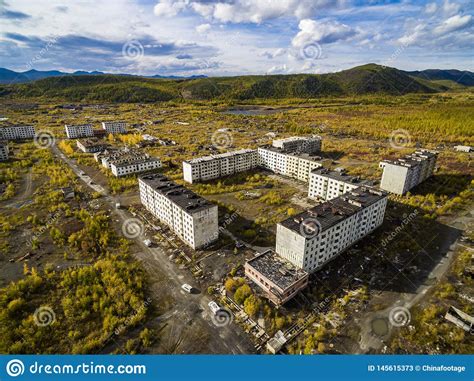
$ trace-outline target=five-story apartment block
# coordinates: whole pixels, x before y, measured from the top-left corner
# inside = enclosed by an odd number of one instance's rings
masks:
[[[94,134],[93,129],[91,124],[85,124],[81,125],[65,125],[65,129],[67,137],[67,138],[71,139],[87,137],[91,137],[95,135]]]
[[[311,171],[310,176],[308,194],[308,198],[330,200],[359,187],[363,185],[371,185],[371,182],[366,180],[362,180],[358,177],[347,175],[344,170],[334,171],[324,168],[319,168]]]
[[[378,167],[383,168],[383,173],[380,188],[395,194],[402,195],[428,178],[433,174],[435,167],[438,153],[426,150],[421,150],[396,160],[385,160],[380,163]]]
[[[203,157],[185,161],[183,161],[183,172],[184,180],[190,183],[192,183],[211,180],[230,175],[240,172],[247,171],[256,167],[258,162],[256,150],[246,149]]]
[[[310,171],[314,169],[322,167],[320,160],[320,158],[307,153],[289,153],[282,150],[282,149],[269,146],[258,147],[258,165],[275,173],[294,178],[305,182],[309,182]]]
[[[129,175],[131,174],[144,172],[156,169],[163,167],[159,158],[149,157],[144,158],[129,158],[124,160],[110,161],[110,168],[115,177],[119,177]]]
[[[180,238],[184,242],[192,248],[196,249],[207,246],[218,238],[218,207],[187,189],[169,180],[164,176],[160,174],[148,174],[140,177],[139,182],[140,198],[143,205],[158,219],[169,226]]]
[[[126,123],[121,121],[117,121],[119,122],[102,122],[102,127],[107,133],[114,134],[123,134],[127,132],[126,125]]]
[[[8,160],[9,156],[9,150],[7,141],[0,141],[0,161],[4,161]]]
[[[0,126],[0,139],[5,140],[16,140],[33,139],[35,136],[35,128],[30,125],[17,125],[13,126]]]
[[[272,146],[286,152],[296,152],[313,154],[321,151],[321,136],[302,137],[294,136],[286,138],[273,140]]]
[[[373,188],[360,187],[334,199],[325,202],[293,217],[287,219],[277,224],[276,245],[276,252],[281,256],[287,259],[297,267],[309,272],[313,272],[319,269],[346,249],[370,233],[383,223],[384,215],[387,203],[387,193]]]

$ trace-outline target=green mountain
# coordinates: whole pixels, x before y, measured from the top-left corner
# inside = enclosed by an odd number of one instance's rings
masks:
[[[404,72],[407,74],[419,78],[431,81],[437,81],[441,83],[450,83],[446,81],[451,81],[453,85],[474,86],[474,73],[467,71],[454,70],[454,69],[449,70],[431,69],[420,71]]]
[[[202,100],[248,100],[262,98],[312,98],[332,96],[379,94],[400,95],[411,93],[430,93],[448,90],[453,87],[436,78],[432,80],[419,77],[397,69],[373,64],[368,64],[339,72],[319,75],[309,74],[192,78],[149,78],[134,76],[110,75],[70,75],[46,78],[31,82],[7,85],[0,85],[0,98],[40,98],[76,101],[129,102],[157,102],[179,99]]]

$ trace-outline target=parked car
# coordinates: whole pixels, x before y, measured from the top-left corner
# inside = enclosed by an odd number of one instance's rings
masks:
[[[211,311],[214,315],[217,314],[218,311],[222,309],[221,308],[216,302],[212,301],[208,303],[208,305]]]
[[[189,293],[191,293],[193,289],[194,288],[190,285],[185,283],[186,284],[184,284],[180,287],[185,291]]]

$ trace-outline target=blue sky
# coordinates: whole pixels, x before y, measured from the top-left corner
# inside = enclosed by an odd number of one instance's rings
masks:
[[[337,71],[371,62],[407,70],[420,70],[430,68],[451,68],[473,70],[474,34],[474,1],[456,0],[413,1],[353,0],[89,0],[74,1],[44,0],[0,0],[0,66],[19,71],[25,71],[30,69],[71,71],[80,70],[149,75],[211,75],[320,73]]]

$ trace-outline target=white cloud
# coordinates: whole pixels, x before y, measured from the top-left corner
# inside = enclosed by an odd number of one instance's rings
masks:
[[[261,52],[261,56],[265,57],[269,59],[273,59],[277,57],[283,56],[286,52],[287,54],[287,49],[281,48],[277,48],[279,49],[267,50],[262,53]]]
[[[446,0],[438,11],[427,19],[419,19],[411,21],[412,27],[407,27],[408,31],[401,37],[397,41],[405,46],[413,45],[422,46],[431,46],[439,49],[448,48],[465,47],[474,45],[474,41],[472,31],[472,16],[468,14],[464,15],[460,14],[456,14],[451,16],[446,16],[454,11],[458,11],[460,8],[459,4],[451,3]]]
[[[433,30],[435,34],[440,35],[452,32],[463,28],[467,26],[471,23],[472,17],[471,15],[467,15],[463,16],[459,15],[456,15],[451,17],[446,20],[441,24],[434,28]]]
[[[171,17],[176,16],[180,12],[186,8],[188,2],[180,0],[176,1],[172,0],[162,0],[157,4],[155,5],[154,10],[154,14],[157,16]]]
[[[266,74],[287,74],[291,72],[291,71],[286,64],[281,64],[283,65],[277,65],[272,67],[267,70]]]
[[[443,2],[442,9],[445,15],[452,15],[458,13],[461,7],[461,5],[457,3],[452,3],[448,0],[446,0]]]
[[[211,18],[217,21],[227,23],[254,23],[259,24],[265,21],[282,17],[293,17],[301,19],[313,16],[315,12],[330,8],[335,8],[345,3],[345,0],[277,0],[273,1],[267,0],[236,0],[231,2],[227,1],[215,1],[215,2],[191,0],[181,0],[174,2],[171,0],[160,0],[155,7],[155,14],[162,16],[174,16],[185,9],[190,9],[202,16],[207,18]]]
[[[202,24],[196,27],[196,31],[201,34],[203,34],[210,30],[211,29],[211,25],[207,23],[206,24]]]
[[[304,19],[299,22],[299,31],[292,41],[292,45],[297,48],[301,48],[309,44],[315,43],[328,44],[343,40],[346,40],[358,34],[357,30],[347,25],[334,21],[328,21],[324,22],[308,19]]]

